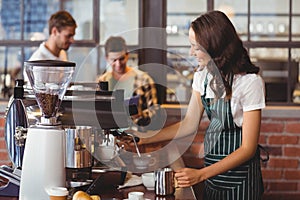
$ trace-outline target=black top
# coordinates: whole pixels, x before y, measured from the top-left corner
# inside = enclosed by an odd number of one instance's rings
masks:
[[[34,66],[39,66],[43,67],[41,66],[50,67],[75,67],[76,64],[73,62],[64,61],[56,60],[36,60],[34,61],[24,61],[25,65]]]

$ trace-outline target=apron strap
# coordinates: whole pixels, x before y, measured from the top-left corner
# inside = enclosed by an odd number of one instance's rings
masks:
[[[261,161],[263,162],[267,162],[269,159],[269,152],[266,150],[267,149],[259,144],[258,145],[258,149],[261,151],[259,152],[263,152],[265,156],[264,157],[260,156]]]

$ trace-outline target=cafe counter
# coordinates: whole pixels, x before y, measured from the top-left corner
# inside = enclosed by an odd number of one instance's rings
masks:
[[[108,189],[104,189],[98,193],[100,194],[101,200],[120,200],[127,199],[128,197],[128,193],[134,191],[139,191],[144,193],[145,200],[176,200],[196,200],[196,198],[192,189],[193,188],[176,188],[174,195],[163,196],[159,196],[155,195],[155,191],[151,190],[147,190],[143,185],[139,185],[139,186],[125,188],[119,190],[115,188]]]
[[[127,199],[128,197],[128,193],[133,191],[137,191],[144,192],[144,194],[145,200],[196,200],[196,198],[192,189],[193,188],[176,188],[174,195],[164,196],[156,196],[154,191],[152,190],[147,190],[143,185],[139,185],[139,186],[130,187],[121,189],[118,190],[118,189],[114,187],[110,188],[104,188],[100,190],[98,194],[101,198],[101,200],[120,200]],[[4,197],[0,196],[0,200],[17,200],[20,198],[14,197]]]

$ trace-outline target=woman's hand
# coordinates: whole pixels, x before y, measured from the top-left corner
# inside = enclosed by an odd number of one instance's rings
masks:
[[[175,170],[175,177],[177,181],[177,186],[180,187],[189,187],[198,183],[205,180],[203,176],[202,177],[201,169],[184,168],[180,168],[182,169]]]

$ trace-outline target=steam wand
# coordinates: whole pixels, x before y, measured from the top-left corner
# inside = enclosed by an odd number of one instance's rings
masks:
[[[138,156],[141,157],[141,155],[137,145],[137,142],[139,142],[139,138],[135,136],[134,135],[129,133],[125,133],[124,131],[116,130],[116,132],[120,135],[124,135],[132,137],[132,139],[134,143]]]

